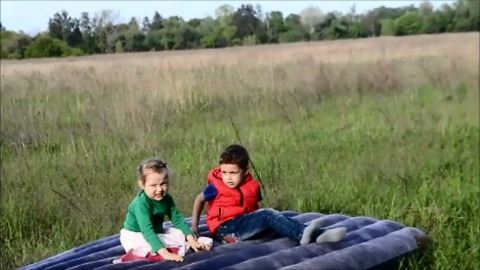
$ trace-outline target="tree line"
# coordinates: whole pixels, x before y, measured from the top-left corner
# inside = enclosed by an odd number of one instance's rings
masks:
[[[354,5],[348,13],[332,12],[325,13],[316,7],[309,7],[297,14],[284,15],[281,11],[263,12],[260,5],[243,4],[236,9],[229,5],[223,5],[216,9],[214,17],[196,18],[185,20],[179,16],[164,17],[156,10],[151,18],[147,16],[140,22],[133,16],[127,24],[118,22],[119,15],[111,10],[103,10],[93,15],[83,12],[79,18],[73,18],[65,11],[56,12],[49,20],[47,31],[30,36],[22,32],[9,31],[0,22],[1,34],[1,59],[18,59],[48,57],[60,57],[112,53],[195,49],[204,48],[222,48],[232,46],[249,46],[259,44],[286,43],[296,42],[364,38],[384,36],[395,36],[480,31],[480,8],[478,0],[458,0],[450,5],[446,3],[436,10],[429,1],[424,1],[417,8],[413,5],[397,8],[390,8],[382,6],[361,14],[357,13]]]

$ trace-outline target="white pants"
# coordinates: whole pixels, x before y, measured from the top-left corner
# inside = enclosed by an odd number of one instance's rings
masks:
[[[124,229],[120,230],[120,241],[122,245],[126,252],[133,251],[134,255],[142,257],[146,257],[148,253],[152,252],[150,244],[146,241],[141,232],[135,232]],[[165,248],[174,247],[179,248],[178,254],[181,256],[185,256],[191,246],[185,241],[185,237],[186,237],[182,231],[173,227],[169,228],[165,229],[165,233],[157,235],[160,240],[164,244]],[[212,246],[213,242],[213,239],[206,237],[199,237],[196,241]]]

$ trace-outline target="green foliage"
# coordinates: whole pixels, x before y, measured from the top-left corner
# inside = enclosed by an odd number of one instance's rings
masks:
[[[419,13],[409,11],[404,14],[396,20],[395,28],[395,32],[397,36],[400,36],[411,35],[419,33],[422,28],[422,18]]]
[[[18,33],[11,31],[6,30],[1,28],[0,33],[0,44],[1,48],[0,52],[1,58],[14,59],[20,59],[24,58],[24,54],[27,47],[31,42],[32,39],[27,35],[23,33]]]
[[[115,47],[115,52],[118,53],[123,53],[124,51],[123,46],[121,41],[120,40],[116,42]]]
[[[110,10],[104,10],[98,15],[91,17],[85,12],[78,18],[73,18],[65,11],[57,12],[49,20],[47,33],[50,39],[43,38],[39,41],[26,35],[6,30],[2,27],[2,47],[0,55],[2,59],[19,59],[35,57],[57,57],[87,55],[103,53],[153,51],[170,50],[181,50],[203,48],[220,48],[232,46],[309,41],[361,38],[376,36],[397,36],[438,33],[480,31],[479,1],[458,0],[451,5],[445,4],[436,11],[428,1],[421,3],[419,7],[409,6],[398,8],[379,7],[362,14],[356,14],[354,7],[349,13],[330,12],[323,14],[307,8],[299,14],[284,14],[278,11],[263,13],[260,6],[253,7],[249,4],[243,4],[235,10],[231,5],[222,5],[215,11],[216,17],[196,18],[186,21],[179,16],[163,17],[155,10],[152,19],[145,17],[140,25],[134,17],[127,23],[117,23],[115,14]],[[26,48],[32,43],[32,47],[26,55]]]
[[[49,37],[51,36],[45,35],[41,35],[36,37],[32,43],[27,46],[25,53],[25,58],[32,58],[55,57],[62,57],[67,56],[71,54],[71,47],[69,47],[67,43],[61,40],[54,38]]]
[[[382,20],[381,21],[381,35],[384,36],[393,36],[397,33],[396,28],[395,21],[392,19],[384,19]]]
[[[258,40],[257,41],[257,37],[254,35],[250,35],[252,36],[245,36],[243,40],[243,45],[245,46],[249,46],[256,45]]]

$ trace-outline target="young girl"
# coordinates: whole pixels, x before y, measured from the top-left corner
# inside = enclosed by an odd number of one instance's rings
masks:
[[[173,198],[168,192],[169,186],[170,173],[166,163],[157,158],[151,158],[142,162],[137,169],[138,181],[141,190],[129,205],[124,224],[120,232],[120,242],[127,253],[114,263],[137,259],[148,259],[157,261],[164,260],[183,261],[183,257],[191,247],[195,252],[201,249],[209,250],[213,242],[211,238],[205,237],[201,237],[197,240],[186,223],[183,215],[175,205]],[[171,220],[173,227],[163,230],[163,224],[165,215]]]

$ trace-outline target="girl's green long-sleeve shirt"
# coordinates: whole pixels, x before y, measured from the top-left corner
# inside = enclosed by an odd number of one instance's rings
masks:
[[[124,225],[124,229],[135,232],[141,232],[143,236],[150,245],[152,249],[152,252],[156,252],[161,248],[165,246],[158,237],[157,234],[164,233],[163,227],[164,217],[167,216],[171,221],[173,226],[181,230],[186,236],[192,233],[189,227],[185,221],[184,217],[180,210],[177,208],[171,195],[167,194],[165,196],[162,200],[158,201],[150,199],[142,190],[129,205]]]

